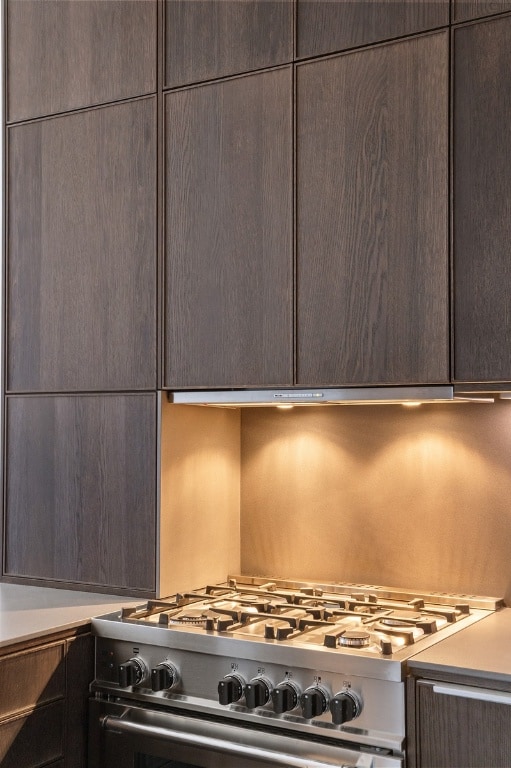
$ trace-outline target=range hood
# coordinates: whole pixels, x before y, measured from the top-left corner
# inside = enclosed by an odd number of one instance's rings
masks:
[[[346,405],[363,404],[417,404],[429,402],[452,402],[454,398],[453,386],[421,386],[399,387],[360,387],[334,388],[324,387],[300,389],[255,389],[196,391],[170,391],[168,395],[170,401],[177,404],[229,407],[252,406],[298,406],[328,404],[342,404]]]

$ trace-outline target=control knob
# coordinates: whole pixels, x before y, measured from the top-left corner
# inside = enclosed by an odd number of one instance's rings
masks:
[[[151,670],[151,688],[154,692],[171,689],[176,685],[179,679],[177,668],[170,662],[164,661]]]
[[[359,716],[362,710],[362,702],[358,695],[353,691],[349,689],[345,689],[334,696],[330,702],[330,709],[333,723],[337,725],[341,725],[354,719]]]
[[[245,699],[247,708],[252,709],[264,706],[270,699],[272,687],[270,682],[265,677],[257,677],[250,680],[245,687]]]
[[[233,673],[225,676],[218,684],[218,697],[220,705],[227,705],[239,701],[242,697],[244,692],[245,686],[244,680],[238,675]]]
[[[296,708],[299,700],[300,692],[297,686],[286,679],[273,689],[271,695],[274,711],[279,714],[290,711]]]
[[[322,686],[316,685],[305,689],[300,698],[300,705],[302,709],[302,714],[305,719],[311,719],[321,715],[328,709],[328,693]]]
[[[121,664],[118,668],[118,678],[119,686],[124,688],[141,684],[147,676],[147,668],[143,660],[138,657],[134,657]]]

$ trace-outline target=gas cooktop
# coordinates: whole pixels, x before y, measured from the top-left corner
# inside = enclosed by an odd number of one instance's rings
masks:
[[[491,614],[503,605],[502,599],[444,593],[420,593],[361,584],[321,584],[233,575],[223,583],[177,594],[164,600],[153,600],[93,619],[92,626],[96,639],[96,677],[90,690],[101,701],[143,708],[152,707],[218,719],[276,732],[293,732],[297,738],[326,738],[392,756],[392,765],[401,765],[404,753],[406,660],[436,642]],[[384,759],[373,765],[387,765]]]

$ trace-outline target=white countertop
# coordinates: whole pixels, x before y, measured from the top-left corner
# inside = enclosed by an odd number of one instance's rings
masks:
[[[47,634],[77,627],[88,623],[92,617],[119,610],[123,605],[140,604],[145,600],[85,592],[10,584],[0,584],[0,647],[36,638]]]
[[[511,608],[504,608],[418,654],[408,661],[408,666],[415,671],[425,673],[429,670],[440,671],[511,683]]]

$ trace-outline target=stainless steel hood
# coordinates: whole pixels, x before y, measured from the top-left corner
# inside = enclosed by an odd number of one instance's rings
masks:
[[[334,388],[324,387],[301,389],[253,389],[200,391],[175,391],[169,393],[169,401],[179,404],[202,405],[228,407],[251,406],[278,406],[282,407],[300,405],[341,404],[345,405],[364,404],[410,404],[430,402],[450,402],[454,400],[453,386],[421,386],[399,387],[360,387]]]

